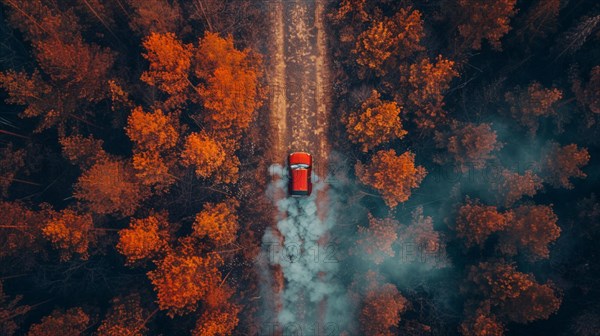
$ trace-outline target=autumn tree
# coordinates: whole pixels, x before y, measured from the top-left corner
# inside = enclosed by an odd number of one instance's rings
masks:
[[[192,133],[186,137],[183,151],[181,153],[182,163],[186,166],[194,166],[195,168],[196,175],[203,178],[209,178],[226,162],[226,154],[222,144],[204,132],[200,133]]]
[[[590,72],[589,79],[587,83],[583,83],[581,79],[573,76],[572,81],[572,90],[575,94],[578,103],[582,106],[587,108],[591,111],[596,114],[600,114],[600,65],[594,67]]]
[[[335,22],[339,24],[348,17],[350,17],[350,22],[364,22],[369,21],[370,17],[366,9],[366,0],[341,0],[339,6],[336,11],[332,12],[330,16]]]
[[[90,234],[93,229],[93,223],[91,214],[80,214],[73,210],[69,209],[65,209],[53,215],[46,223],[42,230],[44,237],[50,241],[54,247],[61,252],[61,260],[66,261],[71,259],[73,254],[78,254],[83,259],[88,259],[88,248],[90,241]]]
[[[486,166],[486,162],[493,157],[493,152],[501,148],[502,144],[498,141],[496,132],[492,129],[491,124],[484,123],[480,124],[466,123],[453,121],[450,126],[450,130],[446,132],[436,132],[435,137],[437,147],[446,149],[447,153],[433,158],[436,162],[441,164],[449,162],[455,163],[458,170],[465,172],[472,168],[477,169],[481,169]]]
[[[83,168],[89,168],[97,161],[107,157],[107,153],[103,150],[103,141],[99,139],[96,139],[92,136],[85,137],[81,135],[76,134],[59,138],[59,142],[61,146],[63,156],[68,159],[71,163],[76,164]]]
[[[131,219],[129,227],[119,231],[119,241],[117,245],[117,250],[127,258],[126,264],[131,265],[155,257],[161,252],[165,251],[168,246],[170,238],[169,235],[169,225],[167,215],[159,213],[140,219]]]
[[[534,197],[538,190],[542,189],[542,179],[530,170],[525,171],[522,175],[517,172],[513,172],[507,169],[502,170],[499,180],[492,181],[493,188],[504,205],[506,207],[510,207],[524,196]]]
[[[439,267],[446,264],[447,258],[442,234],[434,229],[433,221],[432,217],[423,215],[423,207],[419,205],[412,213],[412,219],[410,225],[402,225],[398,231],[398,242],[402,244],[400,257],[408,261],[415,261],[427,265],[435,267]],[[419,252],[414,257],[408,254],[415,250]]]
[[[151,35],[154,33],[173,33],[180,32],[184,27],[184,19],[181,7],[178,0],[169,1],[167,0],[126,0],[134,11],[129,24],[132,30],[143,36]]]
[[[517,86],[514,90],[505,94],[505,100],[510,106],[510,112],[512,117],[516,119],[518,123],[528,128],[531,134],[535,134],[539,126],[539,121],[541,117],[556,116],[555,106],[557,102],[562,99],[564,93],[560,90],[555,88],[544,88],[539,82],[532,82],[525,90]]]
[[[210,336],[233,335],[235,329],[239,322],[239,314],[243,306],[231,302],[232,295],[236,292],[225,283],[208,291],[204,307],[204,311],[198,320],[194,329],[191,334],[194,336]]]
[[[132,294],[124,297],[120,296],[111,300],[111,306],[97,331],[97,336],[141,336],[146,335],[148,329],[145,325],[151,315],[142,305],[139,294]]]
[[[456,231],[458,237],[464,239],[467,247],[477,245],[482,246],[488,237],[493,233],[504,230],[510,223],[513,219],[514,214],[510,211],[503,213],[499,212],[495,206],[488,206],[480,204],[477,200],[467,199],[467,202],[459,208],[456,220]]]
[[[424,58],[419,62],[413,64],[407,69],[402,67],[403,77],[403,81],[407,81],[409,89],[408,99],[411,104],[410,109],[404,111],[414,114],[411,118],[419,129],[426,130],[435,128],[446,120],[446,113],[444,110],[444,94],[448,89],[453,78],[458,76],[458,72],[455,69],[455,62],[444,58],[440,55],[433,61],[428,58]]]
[[[503,336],[505,329],[503,324],[492,314],[486,314],[481,312],[481,309],[478,309],[477,312],[461,323],[460,327],[460,331],[463,336]]]
[[[97,162],[80,176],[74,188],[74,197],[85,202],[93,212],[100,214],[110,214],[119,213],[126,217],[133,214],[138,207],[141,201],[147,197],[148,193],[136,177],[133,167],[126,161],[114,158],[107,158]]]
[[[493,312],[498,316],[519,323],[526,323],[547,318],[558,310],[562,301],[560,293],[556,290],[551,282],[544,284],[539,284],[532,275],[518,272],[513,264],[501,262],[483,262],[471,267],[467,277],[468,281],[466,290],[484,299],[483,304],[490,304]]]
[[[19,259],[19,264],[23,266],[32,266],[32,259],[43,250],[43,241],[42,230],[47,219],[48,210],[33,211],[20,202],[10,202],[0,201],[0,212],[2,215],[0,222],[0,245],[4,247],[0,251],[0,258],[15,257]]]
[[[375,153],[368,164],[358,162],[355,167],[356,176],[359,178],[360,182],[379,191],[387,205],[392,208],[405,201],[410,197],[412,189],[417,188],[425,177],[427,173],[425,169],[421,166],[415,166],[415,156],[412,152],[408,151],[400,155],[396,154],[395,150],[391,149],[389,150],[382,150]]]
[[[165,103],[165,107],[172,108],[183,105],[189,97],[189,92],[191,84],[189,77],[190,71],[192,64],[193,46],[190,44],[184,44],[172,33],[167,33],[161,34],[152,32],[149,36],[144,39],[143,44],[146,51],[143,56],[149,63],[149,70],[144,72],[141,77],[141,80],[158,88],[170,96]]]
[[[206,111],[201,118],[214,130],[235,135],[246,129],[254,118],[256,110],[261,106],[264,92],[259,81],[262,75],[261,69],[262,65],[260,58],[249,50],[239,50],[235,48],[232,35],[224,38],[215,33],[206,32],[200,40],[194,56],[194,65],[193,70],[200,83],[195,87]]]
[[[398,65],[398,61],[406,58],[418,51],[425,50],[420,42],[424,35],[423,21],[420,12],[411,8],[402,8],[392,17],[385,17],[381,20],[373,20],[370,27],[359,35],[352,53],[356,55],[356,63],[369,70],[373,71],[378,75],[382,75],[386,73],[388,69]]]
[[[377,279],[367,274],[368,282],[359,317],[360,326],[365,336],[391,336],[395,334],[390,328],[397,327],[400,320],[400,314],[407,310],[409,303],[407,299],[402,296],[394,285],[389,283],[381,284],[375,281]]]
[[[148,186],[152,186],[155,190],[164,191],[175,182],[175,178],[170,172],[175,163],[174,154],[171,150],[176,146],[179,135],[177,117],[172,115],[166,115],[159,108],[153,112],[146,112],[140,107],[136,107],[129,116],[127,126],[125,129],[128,136],[134,143],[133,167],[136,169],[136,175],[142,183]]]
[[[401,109],[396,102],[390,101],[384,101],[380,99],[380,94],[375,90],[373,90],[370,97],[362,104],[360,111],[354,111],[347,117],[346,124],[346,128],[351,141],[362,146],[362,151],[366,152],[383,143],[396,139],[404,137],[407,133],[402,127],[402,125],[399,114]]]
[[[513,210],[514,217],[510,223],[500,235],[499,248],[502,252],[511,255],[517,255],[518,252],[523,252],[532,259],[545,259],[549,257],[549,252],[548,245],[556,240],[560,235],[561,230],[557,224],[558,219],[553,211],[551,206],[541,205],[523,205]]]
[[[78,335],[84,332],[91,325],[91,317],[81,308],[77,307],[68,309],[69,310],[55,309],[50,315],[45,317],[38,323],[32,325],[27,334],[27,336],[68,335]]]
[[[361,238],[357,240],[357,244],[375,264],[381,264],[386,258],[395,256],[395,252],[392,248],[392,244],[397,240],[397,231],[399,227],[399,222],[391,218],[377,219],[369,213],[368,217],[369,221],[369,227],[358,226],[358,232]]]
[[[197,247],[190,241],[184,241],[180,247],[174,250],[168,251],[165,257],[156,261],[156,269],[148,272],[148,276],[152,283],[157,294],[160,310],[168,310],[167,314],[171,317],[188,313],[196,310],[199,301],[205,298],[211,288],[221,281],[221,276],[217,267],[221,265],[222,259],[216,254],[199,255]]]
[[[235,242],[237,233],[239,226],[238,222],[237,209],[240,203],[234,199],[229,199],[224,202],[218,203],[209,203],[205,204],[203,210],[196,215],[195,221],[192,227],[194,234],[198,237],[207,237],[217,246],[222,246]]]
[[[587,148],[583,147],[579,148],[576,144],[572,144],[561,146],[555,142],[551,142],[542,161],[542,173],[545,181],[557,188],[562,187],[568,189],[574,188],[570,178],[585,178],[588,176],[580,169],[589,162],[590,158]]]
[[[501,44],[500,39],[511,29],[510,24],[510,19],[518,12],[515,8],[516,0],[504,0],[491,2],[484,0],[457,0],[460,20],[458,27],[458,32],[465,46],[477,50],[481,49],[483,39],[487,40],[491,47],[497,50],[501,50]]]
[[[16,176],[20,169],[25,166],[25,161],[26,153],[25,149],[15,149],[12,143],[10,143],[5,147],[0,149],[0,196],[5,199],[8,195],[8,191],[10,187],[15,180]]]
[[[14,335],[19,330],[19,318],[31,310],[31,307],[27,305],[21,305],[19,304],[22,299],[21,295],[11,298],[4,291],[3,283],[0,280],[0,334],[10,336]]]

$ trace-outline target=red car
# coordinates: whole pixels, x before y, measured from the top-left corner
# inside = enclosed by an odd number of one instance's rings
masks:
[[[310,195],[312,190],[311,174],[312,166],[312,158],[309,153],[301,152],[295,152],[290,154],[288,158],[289,176],[289,195],[297,197]]]

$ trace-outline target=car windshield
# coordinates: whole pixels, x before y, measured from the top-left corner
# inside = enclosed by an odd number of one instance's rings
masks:
[[[305,164],[293,164],[289,167],[292,169],[294,169],[305,168],[305,169],[309,167],[309,165]]]

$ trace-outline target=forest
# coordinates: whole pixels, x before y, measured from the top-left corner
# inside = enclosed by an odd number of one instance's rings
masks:
[[[600,117],[600,4],[592,0],[109,0],[0,0],[0,335],[209,335],[364,335],[368,336],[419,335],[499,336],[506,335],[600,335],[600,218],[599,181]],[[324,132],[306,125],[287,117],[291,134],[310,134],[311,144],[326,143],[320,169],[313,171],[314,194],[304,199],[287,198],[285,159],[275,149],[279,131],[272,127],[278,89],[291,101],[297,95],[317,102],[325,92],[328,101]],[[279,59],[289,72],[316,63],[315,90],[295,86],[288,73],[286,86],[275,80]],[[326,40],[325,64],[293,48],[302,41],[312,53],[321,37]],[[273,52],[278,24],[282,26],[282,58]],[[300,148],[293,142],[284,144],[285,153],[316,148]]]

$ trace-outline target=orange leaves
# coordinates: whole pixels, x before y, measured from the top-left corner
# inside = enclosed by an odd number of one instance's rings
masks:
[[[181,9],[177,1],[159,0],[129,0],[128,2],[135,11],[131,18],[130,25],[133,30],[145,36],[154,33],[161,33],[178,32],[183,23],[183,19]]]
[[[132,219],[129,228],[123,229],[119,231],[119,241],[116,247],[120,253],[126,256],[128,265],[132,265],[138,262],[154,257],[168,247],[169,236],[168,227],[167,216],[163,214],[155,214],[142,219]]]
[[[79,199],[87,202],[87,204],[92,211],[99,214],[108,214],[119,213],[125,216],[133,214],[143,199],[147,197],[147,190],[143,189],[139,182],[135,177],[133,168],[124,161],[111,158],[106,158],[97,162],[80,176],[75,186],[74,196]]]
[[[186,139],[184,148],[181,154],[183,164],[187,166],[193,165],[198,176],[205,178],[212,176],[215,172],[226,160],[226,154],[220,143],[216,140],[209,137],[206,133],[202,132],[203,133],[191,133]]]
[[[504,336],[504,326],[500,323],[496,317],[481,313],[478,308],[477,314],[463,322],[460,326],[460,330],[462,335],[467,336]]]
[[[44,236],[52,243],[54,247],[60,250],[61,254],[61,261],[71,260],[72,254],[76,253],[80,255],[82,259],[87,259],[88,255],[89,235],[93,227],[92,215],[88,214],[79,214],[72,210],[66,209],[54,215],[47,221],[45,226],[42,230]]]
[[[505,93],[505,98],[510,107],[511,114],[520,124],[529,128],[531,135],[535,134],[539,125],[539,118],[556,115],[553,107],[563,96],[562,90],[554,88],[550,89],[544,88],[539,82],[533,82],[524,90],[517,86],[513,91]]]
[[[451,124],[451,129],[448,133],[436,132],[435,137],[437,148],[447,148],[447,154],[439,156],[433,159],[439,163],[455,162],[457,170],[465,172],[470,168],[481,169],[485,167],[486,161],[492,158],[491,152],[502,147],[502,144],[498,142],[496,132],[491,128],[491,124],[480,124],[464,123],[453,121]]]
[[[509,25],[511,17],[515,15],[517,11],[514,7],[517,0],[501,0],[497,1],[475,0],[458,0],[459,9],[463,17],[463,21],[458,27],[458,31],[460,35],[464,40],[464,44],[468,47],[477,50],[481,49],[482,40],[486,39],[494,49],[499,50],[501,49],[500,39],[511,29]]]
[[[207,236],[216,246],[221,246],[233,243],[236,239],[236,235],[238,230],[238,217],[236,213],[239,203],[234,199],[230,199],[221,203],[213,204],[209,203],[205,205],[203,210],[197,214],[193,227],[194,235],[201,237]]]
[[[382,101],[378,92],[373,90],[370,97],[363,103],[361,111],[352,112],[348,117],[346,123],[347,132],[351,141],[362,145],[362,151],[365,152],[385,142],[403,137],[408,133],[403,129],[399,115],[400,109],[396,102],[390,101]]]
[[[589,162],[590,158],[588,151],[585,147],[580,148],[575,144],[566,145],[562,147],[556,143],[551,143],[549,149],[542,162],[543,172],[545,176],[545,180],[555,187],[562,187],[570,190],[574,187],[570,179],[573,178],[585,178],[587,175],[580,169]]]
[[[421,166],[415,166],[415,155],[409,151],[397,156],[394,149],[382,150],[375,153],[368,165],[358,162],[355,167],[356,174],[360,182],[377,190],[381,193],[384,200],[390,208],[394,208],[400,203],[406,201],[410,197],[412,189],[418,187],[427,174],[426,170]]]
[[[434,63],[428,58],[423,59],[418,63],[412,64],[409,69],[409,75],[408,80],[411,90],[408,96],[409,101],[414,105],[416,109],[414,119],[415,124],[421,129],[431,129],[436,127],[438,123],[446,121],[446,113],[443,109],[444,105],[444,94],[453,78],[458,76],[454,62],[446,59],[439,55]]]
[[[51,315],[42,318],[41,322],[32,325],[27,335],[30,336],[67,335],[78,335],[84,332],[88,328],[91,321],[91,317],[80,308],[78,307],[65,310],[54,310]]]
[[[367,69],[375,71],[376,74],[381,75],[385,74],[390,67],[398,66],[395,60],[406,58],[415,52],[425,49],[419,44],[424,35],[423,22],[421,18],[421,14],[418,10],[406,9],[402,8],[391,18],[386,17],[381,21],[374,21],[370,27],[359,35],[354,48],[352,51],[356,55],[356,62]]]
[[[539,177],[530,170],[527,170],[522,176],[517,172],[512,172],[506,169],[502,171],[500,179],[497,181],[492,181],[494,189],[498,192],[498,196],[502,199],[505,207],[509,207],[519,200],[525,195],[531,197],[535,195],[538,190],[542,189],[542,179]]]
[[[542,285],[536,282],[532,274],[519,273],[514,265],[503,262],[490,263],[484,262],[471,267],[468,277],[470,288],[474,293],[487,299],[498,316],[505,317],[512,321],[524,323],[547,318],[558,310],[562,301],[559,292],[555,290],[550,282]]]
[[[182,315],[196,310],[198,302],[204,298],[212,286],[220,281],[220,273],[217,267],[221,265],[221,260],[219,256],[214,254],[203,256],[199,256],[193,252],[194,248],[190,247],[168,252],[164,259],[156,261],[157,268],[155,270],[148,272],[148,276],[154,286],[157,293],[159,306],[161,310],[168,310],[168,315],[172,317],[176,315]]]
[[[168,105],[175,107],[184,103],[187,98],[186,92],[191,84],[188,77],[191,66],[193,47],[189,44],[183,44],[177,39],[173,33],[168,33],[162,34],[152,33],[144,40],[143,45],[147,52],[142,55],[150,62],[150,69],[142,74],[141,80],[148,84],[156,86],[161,90],[172,96],[169,99]]]
[[[557,224],[558,219],[550,206],[542,205],[525,205],[514,209],[514,219],[504,232],[500,234],[499,249],[504,253],[511,255],[517,255],[517,252],[523,251],[525,255],[532,259],[547,259],[549,255],[548,245],[556,240],[560,236],[561,230]]]
[[[391,218],[379,219],[375,218],[369,212],[369,227],[358,226],[358,231],[361,236],[361,239],[357,240],[357,244],[366,252],[375,264],[381,264],[386,257],[392,257],[396,254],[392,248],[392,244],[397,240],[397,231],[399,227],[399,222]]]
[[[371,284],[366,293],[359,317],[361,328],[365,335],[372,336],[391,336],[395,334],[390,329],[391,327],[398,326],[400,314],[404,312],[408,307],[408,301],[401,295],[393,284],[388,283],[379,285]]]
[[[498,212],[497,208],[493,206],[488,206],[482,205],[475,201],[467,200],[467,203],[460,208],[458,212],[458,216],[456,220],[456,226],[457,236],[464,239],[467,246],[482,245],[489,236],[493,233],[505,229],[513,218],[513,213],[509,211],[505,213]]]
[[[175,122],[171,116],[166,115],[159,109],[152,112],[144,112],[141,107],[136,107],[131,113],[128,119],[128,124],[126,128],[126,132],[129,138],[142,150],[153,151],[157,151],[169,149],[175,146],[178,137],[178,133],[175,127]]]
[[[26,256],[35,256],[42,248],[42,233],[41,231],[48,214],[46,211],[34,211],[29,209],[22,204],[17,202],[6,202],[0,201],[0,214],[2,214],[2,218],[0,226],[0,246],[4,246],[0,251],[0,257],[5,257],[12,256],[17,257]]]
[[[72,164],[78,164],[82,167],[89,168],[97,161],[107,156],[106,152],[102,149],[103,141],[93,138],[92,136],[86,137],[79,135],[70,135],[72,136],[58,138],[62,148],[63,156],[67,158]]]
[[[200,41],[195,58],[194,72],[201,81],[196,90],[208,112],[203,119],[215,130],[228,130],[234,134],[247,128],[254,118],[255,112],[262,104],[262,90],[259,83],[259,79],[261,75],[261,61],[248,50],[239,51],[233,46],[233,36],[223,38],[214,33],[207,32]]]
[[[112,305],[97,331],[97,336],[144,336],[148,330],[144,324],[149,313],[142,307],[139,295],[135,294],[125,297],[118,297],[112,300]]]

